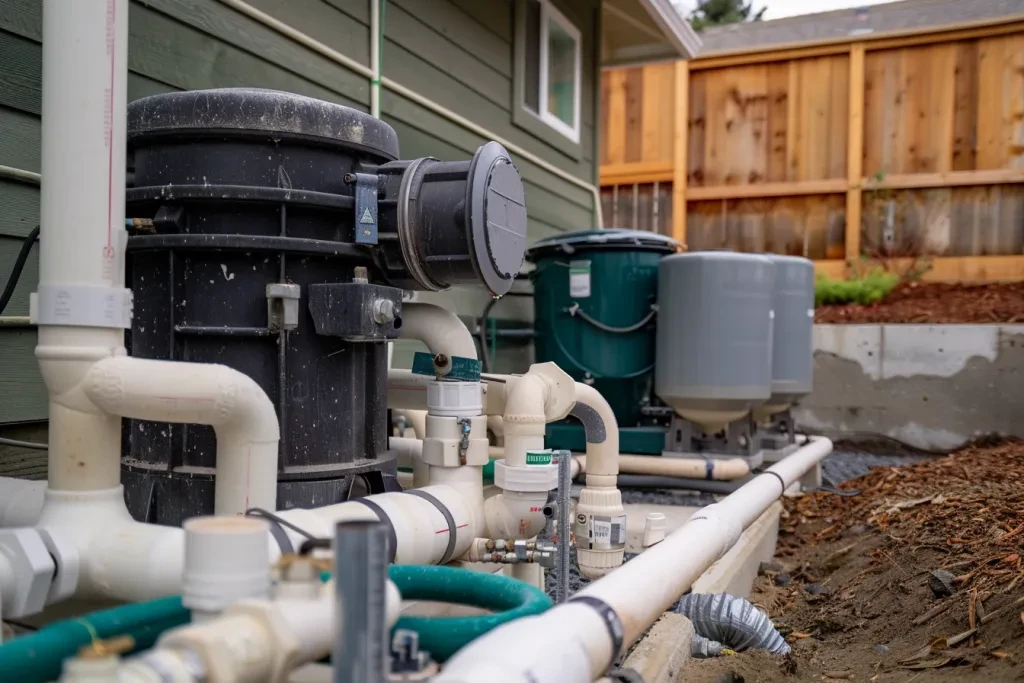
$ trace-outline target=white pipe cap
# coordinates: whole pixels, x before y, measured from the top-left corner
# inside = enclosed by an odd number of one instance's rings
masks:
[[[269,527],[265,521],[249,517],[209,517],[190,518],[183,525],[185,533],[185,552],[183,578],[182,604],[190,610],[211,613],[219,612],[238,600],[269,597],[271,581],[269,547],[267,539]]]

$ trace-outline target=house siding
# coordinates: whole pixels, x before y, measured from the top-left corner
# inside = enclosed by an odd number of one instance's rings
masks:
[[[587,182],[597,182],[594,143],[596,70],[600,8],[594,0],[555,0],[555,4],[579,27],[582,35],[581,157],[576,159],[513,124],[514,1],[508,0],[389,0],[386,4],[383,74]],[[370,94],[368,80],[215,0],[142,0],[130,3],[128,100],[181,89],[251,86],[289,91],[368,111]],[[41,0],[0,0],[0,164],[39,172],[41,92]],[[249,0],[250,4],[345,55],[367,64],[370,50],[369,0]],[[381,94],[382,118],[397,130],[403,157],[433,156],[442,159],[468,158],[483,141],[479,136],[386,89]],[[559,232],[593,226],[591,194],[525,160],[515,159],[526,188],[530,242]],[[30,328],[0,328],[0,423],[46,419],[46,397],[33,354],[36,333]],[[7,276],[23,239],[39,221],[39,190],[34,186],[0,179],[0,279]],[[29,295],[37,285],[38,261],[35,247],[5,316],[27,316]],[[486,293],[469,290],[430,298],[466,316],[477,314],[486,301]],[[500,316],[528,317],[527,306],[503,304]]]

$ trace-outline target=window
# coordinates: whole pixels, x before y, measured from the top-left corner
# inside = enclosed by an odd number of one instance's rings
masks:
[[[580,139],[581,49],[581,32],[548,0],[519,0],[518,7],[517,71],[521,72],[517,81],[520,97],[519,105],[531,115],[578,144]]]

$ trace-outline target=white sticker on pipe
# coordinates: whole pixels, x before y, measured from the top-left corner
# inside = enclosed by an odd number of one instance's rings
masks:
[[[610,520],[604,519],[594,518],[592,525],[593,539],[594,545],[600,546],[601,545],[608,546],[611,544],[612,532],[612,524]]]

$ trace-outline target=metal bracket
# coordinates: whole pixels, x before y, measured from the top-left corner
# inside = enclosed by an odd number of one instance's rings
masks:
[[[555,564],[557,569],[555,603],[559,604],[565,601],[569,596],[570,552],[572,537],[570,527],[571,487],[571,452],[567,450],[560,450],[555,452],[558,468],[556,550]]]
[[[268,312],[268,328],[273,331],[296,329],[299,319],[299,302],[301,291],[300,285],[287,283],[271,283],[266,285],[266,293]]]
[[[472,426],[472,420],[468,417],[458,418],[457,423],[460,427],[461,433],[459,448],[459,457],[460,465],[465,466],[467,463],[467,453],[469,445],[469,436]]]
[[[357,244],[365,244],[374,245],[378,244],[378,193],[379,183],[378,176],[374,174],[358,173],[350,173],[345,176],[346,183],[355,185],[355,240]]]

